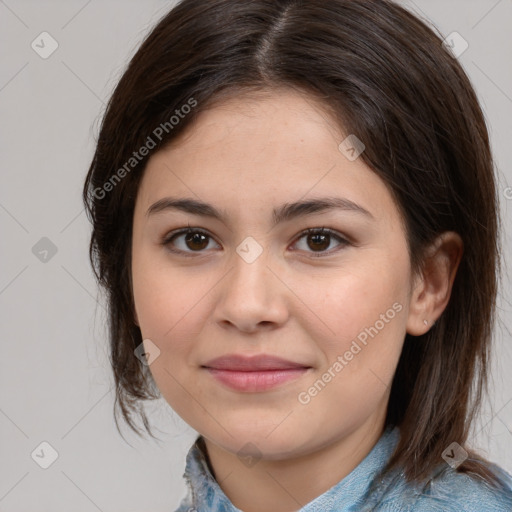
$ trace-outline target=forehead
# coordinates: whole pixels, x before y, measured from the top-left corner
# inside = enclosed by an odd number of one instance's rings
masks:
[[[219,150],[226,148],[230,154],[238,147],[247,150],[249,146],[255,149],[245,157],[269,156],[267,151],[263,156],[257,152],[263,144],[275,154],[277,148],[281,147],[283,153],[290,153],[295,149],[301,152],[302,157],[305,150],[310,151],[318,144],[333,144],[337,146],[344,137],[338,122],[327,113],[328,108],[312,96],[290,89],[277,89],[242,93],[231,97],[214,100],[204,107],[195,122],[191,123],[183,133],[171,143],[170,147],[179,151],[189,151],[193,148],[207,148]]]
[[[339,196],[387,215],[396,208],[384,182],[360,158],[350,160],[340,146],[347,136],[317,100],[294,91],[282,90],[274,93],[234,97],[203,110],[181,135],[168,146],[154,154],[149,160],[141,186],[145,205],[168,195],[196,196],[204,201],[218,205],[227,211],[260,210],[272,203],[274,207],[283,203],[315,196]]]

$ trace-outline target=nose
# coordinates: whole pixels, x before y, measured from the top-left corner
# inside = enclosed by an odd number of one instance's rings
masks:
[[[284,324],[289,317],[288,298],[290,292],[279,275],[279,271],[270,267],[268,259],[262,255],[250,264],[236,254],[234,258],[234,265],[224,278],[218,290],[218,299],[215,309],[214,318],[215,322],[225,328],[235,329],[248,333],[253,333],[263,329],[274,329]]]

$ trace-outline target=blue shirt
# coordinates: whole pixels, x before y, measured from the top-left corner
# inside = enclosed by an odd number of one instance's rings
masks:
[[[370,452],[353,471],[332,487],[300,509],[300,512],[324,512],[328,511],[351,512],[512,512],[512,476],[493,463],[489,466],[503,481],[503,489],[494,489],[484,481],[458,472],[443,461],[430,479],[421,485],[407,484],[402,472],[396,471],[381,480],[377,479],[377,474],[388,461],[399,438],[399,429],[388,427]],[[242,512],[233,505],[217,483],[209,469],[199,436],[187,455],[184,477],[189,487],[188,496],[184,498],[176,512]]]

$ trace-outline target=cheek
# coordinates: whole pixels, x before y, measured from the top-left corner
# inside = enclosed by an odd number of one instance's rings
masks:
[[[348,401],[345,405],[357,407],[353,397],[360,397],[365,401],[379,398],[391,382],[402,348],[407,317],[406,301],[408,288],[407,259],[400,261],[381,258],[378,266],[373,258],[370,265],[352,265],[350,273],[339,271],[330,275],[328,287],[322,285],[320,280],[303,281],[301,293],[316,316],[308,313],[302,326],[315,341],[322,354],[320,376],[326,371],[325,379],[331,391],[324,398],[333,393],[332,399]]]
[[[208,292],[208,283],[206,279],[190,279],[181,272],[161,268],[156,265],[134,266],[133,281],[135,305],[143,339],[150,339],[160,350],[158,357],[154,359],[149,368],[155,382],[165,400],[176,410],[184,420],[193,425],[201,413],[201,409],[195,410],[191,405],[189,391],[194,390],[194,383],[190,381],[190,376],[194,374],[193,359],[194,342],[200,330],[198,326],[206,318],[205,301],[200,299]]]
[[[186,277],[177,269],[173,269],[160,248],[154,248],[148,240],[141,239],[139,245],[133,248],[132,263],[132,272],[133,290],[135,306],[143,334],[150,338],[149,334],[159,338],[176,323],[177,319],[184,314],[184,310],[194,294],[193,287],[187,286]]]
[[[193,325],[189,324],[192,320],[197,321],[201,308],[201,298],[207,291],[207,281],[187,278],[183,273],[174,272],[170,269],[161,270],[156,266],[149,266],[134,272],[133,276],[135,305],[143,336],[157,340],[160,344],[175,340],[176,344],[175,348],[179,350],[180,346],[186,343],[182,336],[190,335],[194,330]]]
[[[133,281],[135,306],[143,339],[150,339],[160,350],[159,356],[149,367],[158,386],[166,397],[180,393],[178,381],[184,383],[197,368],[197,340],[201,333],[211,314],[211,297],[210,293],[218,281],[218,277],[207,271],[200,273],[192,267],[173,268],[168,261],[151,255],[146,258],[134,257],[133,264]],[[171,378],[170,374],[178,380]]]
[[[397,315],[397,305],[393,310],[393,304],[398,303],[405,310],[408,286],[407,261],[390,261],[388,265],[382,257],[379,265],[375,264],[376,258],[368,258],[369,264],[361,262],[341,268],[306,278],[295,279],[297,294],[309,308],[308,314],[302,317],[304,330],[310,330],[313,325],[317,326],[317,334],[323,341],[325,350],[338,350],[367,328],[378,322],[377,327],[384,331],[392,331],[389,327],[393,323],[395,331],[405,320],[405,314]],[[385,323],[385,329],[381,329],[383,322]]]
[[[405,334],[405,322],[406,308],[393,284],[386,286],[368,279],[358,279],[354,275],[354,279],[340,280],[338,290],[324,297],[321,310],[322,320],[334,330],[335,334],[320,326],[315,334],[309,325],[309,335],[314,338],[322,356],[322,363],[310,380],[300,390],[298,413],[307,422],[309,418],[322,418],[322,426],[317,427],[328,432],[334,432],[340,429],[348,433],[378,411],[382,411],[388,395],[401,351]],[[368,288],[359,286],[364,282]],[[289,434],[294,435],[292,429]]]

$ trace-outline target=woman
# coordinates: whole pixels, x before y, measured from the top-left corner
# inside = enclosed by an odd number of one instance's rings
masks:
[[[140,400],[162,397],[199,435],[188,455],[185,475],[191,491],[178,510],[250,511],[328,510],[511,511],[512,479],[504,470],[480,457],[465,444],[485,387],[495,305],[498,262],[498,219],[494,176],[487,129],[474,91],[462,68],[431,29],[393,1],[349,0],[209,0],[183,0],[156,25],[131,61],[109,102],[84,190],[84,200],[93,224],[90,256],[99,281],[108,291],[112,364],[121,414],[134,431],[133,413],[139,413],[151,434]]]

